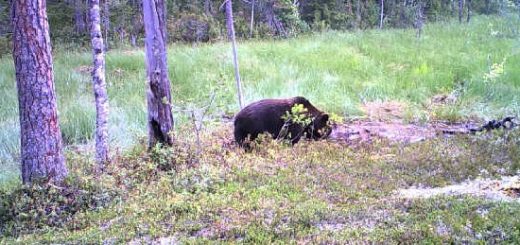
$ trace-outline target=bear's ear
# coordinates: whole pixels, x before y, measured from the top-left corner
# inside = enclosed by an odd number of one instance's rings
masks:
[[[323,114],[320,119],[322,121],[320,122],[327,123],[329,119],[329,115],[327,114]]]

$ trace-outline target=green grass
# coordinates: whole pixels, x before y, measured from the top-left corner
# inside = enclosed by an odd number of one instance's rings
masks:
[[[417,39],[413,30],[373,30],[347,33],[331,32],[281,41],[253,41],[241,42],[239,46],[240,63],[246,102],[251,102],[263,98],[303,95],[324,110],[347,116],[360,116],[364,114],[359,107],[363,102],[395,100],[408,104],[410,112],[407,120],[451,119],[476,118],[489,119],[505,115],[520,115],[520,74],[516,69],[520,64],[520,48],[517,19],[479,16],[468,25],[454,22],[444,22],[427,25],[421,38]],[[216,97],[216,102],[211,111],[216,115],[221,113],[232,114],[238,111],[229,43],[193,45],[172,45],[169,50],[169,62],[173,102],[177,110],[175,117],[182,119],[181,109],[185,107],[200,107],[205,106],[213,92]],[[110,121],[110,134],[114,146],[125,148],[135,143],[136,136],[143,135],[146,127],[145,104],[145,71],[143,50],[112,50],[107,57],[107,78],[111,108]],[[91,64],[91,53],[63,51],[58,49],[54,57],[56,84],[59,102],[60,121],[65,141],[69,143],[80,143],[91,139],[94,128],[94,106],[87,106],[93,103],[89,72],[83,69]],[[0,153],[0,159],[10,161],[17,153],[16,131],[12,129],[17,120],[16,94],[12,61],[7,57],[0,60],[0,138],[6,147]],[[455,104],[433,110],[428,105],[430,98],[437,94],[448,94],[457,91],[458,99]],[[489,73],[493,64],[500,64],[503,60],[503,72],[485,83],[484,75]]]
[[[169,48],[169,63],[179,140],[174,148],[158,149],[146,154],[142,138],[146,131],[145,74],[143,50],[111,50],[107,57],[107,78],[110,101],[110,137],[115,160],[104,175],[96,176],[92,171],[92,153],[77,145],[91,143],[95,115],[90,77],[84,68],[91,64],[91,53],[56,50],[54,63],[60,122],[65,142],[71,181],[86,190],[116,191],[119,195],[105,206],[103,192],[92,191],[93,204],[70,215],[60,226],[48,225],[45,220],[19,213],[6,214],[0,199],[0,222],[7,217],[6,228],[0,223],[0,243],[79,243],[126,242],[136,239],[150,240],[168,236],[185,243],[227,242],[232,243],[314,242],[319,243],[373,242],[476,243],[490,241],[514,242],[520,239],[519,204],[495,202],[471,197],[444,197],[421,200],[401,200],[392,198],[394,190],[414,185],[443,186],[480,176],[493,177],[516,174],[520,169],[520,138],[517,131],[429,140],[410,145],[403,145],[381,141],[355,146],[348,146],[327,142],[302,142],[293,148],[268,142],[252,154],[245,154],[231,143],[231,128],[224,126],[210,126],[203,136],[202,154],[198,154],[182,108],[205,106],[214,92],[215,102],[210,111],[212,119],[219,121],[222,114],[232,114],[238,111],[229,43],[173,45]],[[446,22],[426,25],[422,38],[416,39],[414,30],[373,30],[362,32],[329,32],[280,41],[249,41],[239,43],[240,62],[246,102],[268,97],[306,96],[320,109],[348,117],[363,116],[362,103],[374,101],[398,101],[407,105],[406,121],[478,119],[482,121],[508,115],[520,116],[520,46],[518,19],[478,16],[469,24]],[[17,100],[12,60],[3,57],[0,61],[0,193],[19,193],[18,153],[19,149]],[[430,99],[437,94],[456,95],[455,103],[432,105]],[[48,201],[33,202],[21,195],[19,205],[53,205],[52,192]],[[45,206],[37,211],[53,210]]]
[[[95,204],[71,214],[64,220],[52,220],[56,225],[47,225],[51,220],[38,217],[24,216],[22,212],[5,212],[4,236],[0,235],[0,243],[81,243],[126,242],[134,240],[151,241],[167,237],[183,243],[289,243],[303,242],[320,243],[358,243],[362,242],[413,243],[450,243],[513,242],[520,239],[520,205],[516,202],[498,202],[467,196],[442,196],[429,199],[409,200],[394,197],[395,190],[420,185],[436,187],[479,177],[491,177],[516,174],[520,169],[520,131],[508,131],[476,136],[463,136],[425,141],[411,145],[405,145],[376,140],[370,144],[353,147],[331,142],[303,142],[292,147],[264,139],[264,143],[250,154],[229,144],[230,127],[223,126],[204,134],[202,154],[196,154],[192,135],[185,135],[171,148],[156,148],[147,154],[145,144],[139,144],[131,151],[115,160],[102,175],[92,172],[93,163],[89,156],[79,151],[69,155],[70,181],[91,193]],[[56,194],[39,192],[36,201],[28,198],[30,190],[14,196],[18,202],[11,204],[15,209],[26,210],[26,205],[34,206],[34,210],[54,210]],[[118,193],[107,206],[105,193]],[[0,207],[0,222],[2,210],[13,210],[8,206]],[[4,196],[9,204],[12,197]]]

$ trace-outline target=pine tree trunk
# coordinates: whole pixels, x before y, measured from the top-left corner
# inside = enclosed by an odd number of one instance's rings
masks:
[[[419,38],[421,37],[424,23],[424,19],[425,19],[423,10],[424,6],[423,2],[421,1],[420,0],[417,4],[416,9],[416,14],[415,18],[416,18],[415,22],[416,28],[416,37]]]
[[[353,8],[352,4],[353,6],[352,0],[348,0],[346,3],[346,12],[348,15],[352,15],[353,13]]]
[[[471,16],[471,0],[467,0],[467,23],[469,23]]]
[[[450,0],[451,12],[451,16],[455,16],[456,11],[456,7],[455,2],[457,0]]]
[[[21,148],[22,181],[27,184],[39,180],[60,182],[68,175],[62,150],[62,139],[58,119],[51,50],[45,0],[26,0],[24,1],[12,1],[13,49],[13,58],[15,66],[19,105]]]
[[[212,5],[211,0],[205,0],[204,3],[204,11],[207,17],[208,16],[212,16],[214,14],[213,10],[213,6]]]
[[[83,0],[74,0],[74,13],[75,29],[76,33],[80,34],[84,34],[86,31],[85,12],[85,7],[83,3]]]
[[[520,16],[520,0],[517,0],[517,6],[519,13],[519,18]]]
[[[104,36],[105,40],[104,44],[105,46],[105,51],[109,50],[109,41],[110,23],[110,10],[109,1],[111,0],[104,0],[103,5],[103,25],[105,34]]]
[[[147,68],[147,86],[148,121],[149,139],[149,147],[155,146],[158,142],[169,145],[173,145],[173,136],[171,133],[173,126],[173,117],[171,111],[170,81],[168,75],[167,56],[166,47],[165,4],[164,0],[143,0],[143,9],[145,29],[146,64]]]
[[[287,36],[287,33],[283,24],[277,16],[275,12],[274,7],[275,2],[273,1],[269,1],[265,2],[263,13],[265,21],[267,25],[275,35],[281,36],[283,37]]]
[[[132,4],[131,5],[133,10],[132,13],[132,25],[130,37],[130,42],[133,47],[137,47],[137,42],[138,36],[143,27],[142,14],[141,4],[135,2],[138,0],[132,0]]]
[[[233,57],[235,75],[237,91],[238,100],[240,109],[244,108],[243,107],[243,102],[241,82],[240,76],[239,69],[237,50],[235,37],[234,24],[232,9],[232,1],[230,0],[225,0],[227,1],[225,6],[226,18],[226,22],[228,33],[228,38],[232,41]]]
[[[462,23],[463,13],[464,2],[463,1],[465,0],[458,0],[459,2],[458,1],[459,5],[458,3],[459,7],[458,9],[459,19],[459,23]]]
[[[361,29],[361,20],[362,22],[361,15],[361,0],[356,0],[356,27],[357,29]]]
[[[96,130],[95,134],[96,144],[96,161],[99,165],[103,165],[109,162],[108,152],[109,154],[108,137],[108,98],[105,79],[105,63],[104,46],[100,23],[100,9],[99,0],[90,0],[90,8],[89,12],[90,26],[90,31],[93,55],[93,70],[92,72],[93,86],[96,108]]]

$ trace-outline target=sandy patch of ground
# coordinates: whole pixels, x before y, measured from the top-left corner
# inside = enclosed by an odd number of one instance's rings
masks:
[[[513,201],[520,202],[520,176],[503,176],[500,180],[484,179],[479,179],[468,181],[461,183],[438,188],[420,188],[414,187],[406,189],[401,189],[395,192],[395,197],[398,198],[412,199],[423,198],[428,198],[440,195],[469,195],[481,197],[492,200],[501,201]]]
[[[457,134],[461,134],[470,133],[470,129],[474,129],[478,127],[476,123],[452,123],[436,122],[418,125],[414,124],[406,124],[399,121],[388,122],[359,120],[345,124],[335,125],[329,139],[337,141],[349,143],[362,142],[369,142],[372,138],[377,137],[404,143],[412,143],[440,136],[441,135],[447,136]]]
[[[407,108],[407,104],[397,101],[385,101],[383,102],[369,102],[362,105],[362,109],[367,115],[367,119],[352,121],[345,124],[335,125],[331,134],[330,139],[351,144],[353,143],[370,141],[374,137],[384,138],[393,141],[408,143],[416,142],[440,136],[470,133],[471,129],[477,129],[480,125],[473,122],[447,123],[448,122],[434,122],[419,124],[409,124],[403,123],[404,114]],[[448,103],[456,99],[453,95],[439,95],[432,97],[432,104],[439,104]]]

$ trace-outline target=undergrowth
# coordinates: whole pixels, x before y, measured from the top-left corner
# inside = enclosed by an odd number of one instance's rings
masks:
[[[508,115],[519,115],[520,74],[516,69],[520,64],[517,17],[511,14],[504,17],[490,16],[476,16],[468,25],[453,21],[439,22],[426,25],[422,37],[417,39],[414,30],[393,29],[356,32],[328,32],[279,41],[267,40],[246,41],[239,44],[239,56],[246,103],[265,98],[297,96],[305,96],[321,110],[348,118],[364,116],[363,104],[375,101],[396,101],[408,106],[403,120],[412,121],[450,120],[457,121],[470,119],[484,121]],[[214,95],[214,103],[208,110],[213,118],[228,117],[237,112],[233,67],[229,43],[184,45],[176,43],[169,48],[168,56],[175,119],[179,125],[189,120],[183,111],[187,108],[203,108]],[[144,52],[141,48],[129,50],[110,50],[106,56],[107,82],[110,101],[109,132],[111,142],[116,148],[129,149],[146,131],[145,79]],[[65,143],[72,145],[91,141],[94,129],[94,108],[90,74],[91,52],[67,52],[55,43],[54,63],[60,125]],[[13,172],[18,172],[6,164],[17,160],[19,149],[17,101],[13,63],[10,57],[2,57],[0,61],[0,162],[0,168]],[[431,107],[431,98],[438,95],[450,96],[451,101]]]
[[[102,172],[97,172],[87,156],[79,152],[73,155],[76,164],[69,164],[71,175],[68,186],[62,190],[51,187],[18,187],[2,193],[2,210],[0,218],[3,225],[0,241],[8,243],[84,243],[157,242],[162,239],[169,242],[198,243],[217,242],[236,243],[310,242],[317,243],[376,242],[453,242],[514,241],[520,238],[518,217],[520,205],[516,203],[494,202],[472,197],[440,197],[422,200],[406,200],[395,197],[395,190],[412,186],[443,186],[478,177],[494,177],[517,174],[520,169],[520,134],[519,130],[501,131],[428,140],[412,144],[404,144],[379,140],[348,145],[332,141],[303,141],[293,147],[264,136],[249,154],[234,145],[230,138],[231,127],[223,125],[201,135],[201,146],[189,135],[178,135],[173,147],[156,147],[147,152],[144,141],[122,155],[118,155]],[[71,200],[66,193],[73,193]]]
[[[227,42],[209,45],[173,46],[168,50],[176,128],[176,141],[172,147],[158,146],[148,151],[142,136],[146,128],[143,50],[112,50],[107,56],[107,78],[110,100],[110,134],[114,162],[101,171],[93,163],[90,147],[94,127],[92,98],[89,68],[91,61],[91,53],[58,51],[55,55],[55,72],[61,128],[66,147],[69,176],[64,186],[40,185],[22,186],[18,177],[18,129],[14,72],[11,59],[0,58],[0,243],[120,243],[124,242],[239,243],[455,243],[514,242],[520,240],[519,203],[495,202],[467,196],[442,197],[420,200],[403,200],[394,196],[396,190],[413,186],[441,187],[469,179],[519,174],[520,166],[520,132],[502,130],[426,140],[412,144],[403,144],[379,139],[349,144],[333,141],[301,142],[292,147],[264,136],[248,154],[234,145],[231,126],[220,121],[238,110],[235,101],[232,64]],[[401,120],[419,122],[438,120],[454,121],[495,119],[507,115],[519,115],[520,74],[516,68],[520,62],[517,19],[477,16],[467,25],[449,22],[426,25],[422,38],[417,39],[413,30],[374,30],[363,32],[331,32],[280,41],[252,41],[239,44],[246,102],[268,97],[305,96],[321,110],[348,118],[365,116],[362,105],[372,102],[396,102],[406,108]],[[184,112],[186,108],[201,108],[214,96],[215,100],[206,119],[212,124],[202,131],[199,145]]]

